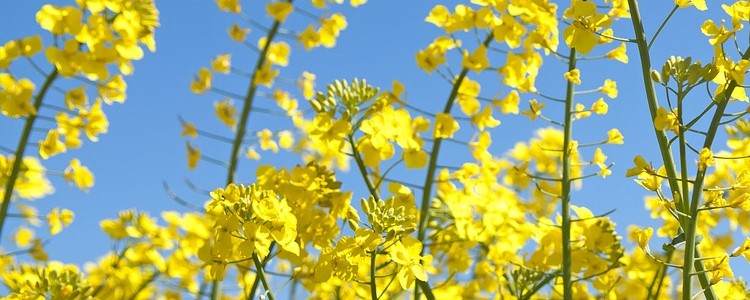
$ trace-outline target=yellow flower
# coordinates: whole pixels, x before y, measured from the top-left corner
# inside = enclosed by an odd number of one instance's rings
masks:
[[[23,248],[27,247],[28,246],[33,242],[34,238],[34,231],[26,227],[22,226],[18,228],[14,237],[15,242],[18,247]]]
[[[651,174],[654,174],[655,172],[653,168],[641,155],[637,155],[634,159],[635,168],[634,166],[633,168],[627,170],[626,177],[630,177],[638,175],[644,172]]]
[[[310,73],[304,70],[301,76],[298,80],[298,85],[302,90],[303,97],[308,100],[312,99],[315,93],[315,81],[316,77],[315,74]]]
[[[581,83],[580,74],[580,70],[578,69],[574,69],[564,74],[564,78],[568,81],[573,83],[577,85],[580,85]]]
[[[257,133],[257,137],[259,138],[259,145],[260,143],[261,150],[270,150],[275,153],[277,153],[279,148],[276,142],[272,139],[273,135],[273,131],[272,133],[269,129],[263,129]]]
[[[79,189],[86,191],[94,185],[94,176],[92,172],[86,167],[82,165],[78,159],[72,159],[67,167],[64,172],[64,177],[66,181],[74,183]]]
[[[266,5],[266,10],[269,16],[271,16],[275,21],[280,22],[284,22],[287,17],[294,9],[293,4],[286,2],[273,2],[275,3],[270,3]]]
[[[715,161],[711,150],[707,148],[704,148],[700,151],[699,156],[699,160],[697,164],[700,171],[704,171],[706,167],[715,165]]]
[[[201,157],[201,153],[199,148],[193,148],[190,144],[190,143],[186,141],[188,164],[188,168],[191,169],[195,169],[197,165],[197,163],[200,159]]]
[[[606,143],[613,144],[622,144],[624,143],[622,134],[620,133],[618,129],[615,128],[608,131],[608,137],[606,141]]]
[[[291,131],[285,130],[284,130],[277,133],[279,146],[283,149],[289,150],[290,149],[294,146],[294,137]]]
[[[252,146],[248,148],[246,152],[246,157],[250,159],[256,160],[256,161],[260,160],[261,156],[260,155],[256,150],[254,146]]]
[[[40,239],[36,238],[38,239],[34,239],[32,247],[29,249],[29,253],[32,257],[34,260],[42,262],[46,261],[49,259],[48,254],[44,251],[43,246]]]
[[[501,122],[493,117],[492,110],[490,106],[485,106],[483,110],[479,113],[471,116],[471,122],[478,127],[480,131],[484,131],[485,127],[489,128],[493,128],[498,126]]]
[[[305,50],[309,50],[316,47],[320,44],[320,36],[317,32],[312,25],[308,25],[308,27],[298,35],[297,40],[304,46]]]
[[[449,21],[451,14],[447,7],[441,5],[437,5],[432,8],[429,14],[424,21],[431,23],[438,27],[443,28]]]
[[[628,63],[629,60],[627,55],[626,48],[626,44],[623,42],[621,45],[606,53],[605,56],[610,59],[613,59],[619,61],[623,63]]]
[[[479,73],[484,69],[489,67],[489,61],[486,54],[487,50],[484,45],[480,45],[470,56],[468,50],[464,50],[463,54],[462,67],[473,71]]]
[[[699,10],[703,11],[707,10],[706,0],[674,0],[675,5],[679,5],[678,6],[683,8],[691,6],[697,7],[695,8]]]
[[[288,66],[288,58],[291,51],[290,47],[287,43],[283,42],[273,42],[269,47],[267,54],[267,59],[273,64],[281,66]],[[259,40],[258,45],[260,49],[264,48],[266,44],[266,38],[264,37]]]
[[[245,36],[252,31],[248,28],[243,28],[239,26],[235,23],[233,23],[233,25],[228,29],[228,33],[231,39],[236,42],[240,43],[245,41]]]
[[[228,74],[231,68],[231,54],[225,54],[223,55],[218,55],[211,63],[211,67],[214,72],[219,73]]]
[[[453,118],[450,114],[442,113],[438,113],[435,118],[435,122],[434,129],[433,138],[451,138],[455,132],[459,129],[459,124]]]
[[[85,91],[85,84],[83,86],[69,90],[65,95],[65,100],[66,106],[69,110],[73,110],[75,108],[84,108],[88,103],[88,99],[87,95]]]
[[[532,121],[536,119],[536,117],[541,116],[541,110],[545,107],[546,103],[538,103],[537,99],[533,99],[529,101],[529,110],[525,110],[521,112],[523,115],[527,115]]]
[[[197,129],[193,123],[189,122],[186,122],[182,124],[183,129],[181,135],[181,136],[186,137],[196,138],[198,134]]]
[[[596,4],[592,2],[584,1],[573,2],[572,8],[565,12],[566,17],[574,18],[572,24],[564,29],[563,35],[566,43],[569,47],[574,48],[580,53],[585,54],[589,53],[598,43],[599,39],[595,32],[604,27],[609,27],[611,23],[611,19],[606,15],[602,14],[596,12]]]
[[[76,8],[71,6],[62,7],[62,8],[52,5],[46,4],[36,13],[36,20],[42,28],[56,35],[61,35],[66,33],[74,35],[78,33],[84,25],[81,22],[82,12]]]
[[[50,234],[55,235],[61,232],[63,228],[69,225],[73,222],[74,217],[74,213],[67,209],[63,209],[55,208],[46,216],[48,225],[50,229]]]
[[[222,123],[227,126],[234,130],[237,122],[236,114],[237,116],[237,111],[233,103],[230,99],[225,99],[221,101],[214,102],[215,114]]]
[[[201,68],[198,73],[198,77],[193,79],[191,83],[191,89],[193,93],[199,94],[203,94],[211,89],[212,74],[208,68]]]
[[[41,158],[45,160],[59,153],[64,153],[67,149],[64,143],[59,140],[59,135],[58,131],[53,129],[48,131],[47,135],[44,141],[39,141],[39,153]]]
[[[253,82],[256,85],[262,85],[270,88],[273,84],[275,78],[279,73],[279,69],[273,69],[270,61],[267,61],[261,68],[256,71],[254,75]]]
[[[639,229],[635,232],[636,239],[638,246],[646,252],[650,252],[649,246],[648,244],[653,234],[653,228],[649,227],[648,227],[644,229],[643,230]]]
[[[20,40],[19,39],[18,46],[22,56],[29,57],[34,55],[42,49],[42,39],[38,34],[33,36],[27,37]]]
[[[241,5],[239,1],[240,0],[216,0],[218,6],[220,10],[227,11],[227,12],[236,13],[234,14],[241,12]]]
[[[604,100],[603,98],[599,98],[598,100],[593,103],[590,109],[593,112],[597,114],[602,115],[606,114],[608,111],[608,105]]]
[[[603,85],[599,89],[599,90],[610,98],[615,99],[618,95],[618,91],[616,82],[612,80],[608,79],[606,79]]]
[[[410,149],[405,149],[403,152],[403,159],[405,163],[407,168],[411,169],[415,169],[422,168],[426,165],[428,160],[428,156],[426,152],[422,150]]]
[[[499,100],[493,100],[493,105],[500,108],[503,114],[518,114],[519,112],[520,96],[516,90],[511,90],[503,99]]]
[[[678,133],[679,128],[679,124],[676,112],[668,112],[666,108],[660,106],[657,110],[657,114],[654,120],[654,125],[657,130],[663,130],[668,129]]]

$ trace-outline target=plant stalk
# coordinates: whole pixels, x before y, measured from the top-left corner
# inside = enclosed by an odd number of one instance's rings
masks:
[[[23,157],[27,145],[40,107],[41,107],[43,100],[52,84],[59,74],[56,66],[51,73],[46,78],[39,92],[35,97],[32,104],[37,113],[29,115],[26,119],[20,139],[15,152],[14,161],[11,170],[11,172],[7,180],[0,209],[0,239],[2,236],[2,232],[7,216],[16,181],[18,177],[22,165]]]
[[[575,85],[572,81],[568,80],[566,90],[564,118],[564,132],[563,143],[562,166],[562,181],[561,206],[562,222],[561,226],[562,234],[562,249],[563,255],[562,266],[563,288],[563,299],[568,300],[572,299],[572,260],[571,237],[571,217],[570,213],[571,191],[571,157],[572,125],[573,105]],[[576,52],[575,48],[571,48],[569,56],[568,73],[576,68]]]
[[[429,159],[427,172],[421,201],[418,227],[417,234],[418,240],[423,243],[425,238],[427,221],[428,217],[429,205],[431,199],[432,189],[435,177],[435,172],[437,168],[437,161],[442,139],[437,136],[434,140]],[[454,83],[450,94],[442,113],[449,114],[458,94],[458,90],[470,70],[466,68],[463,68]],[[483,42],[483,46],[487,47],[494,37],[490,32]],[[420,283],[415,286],[415,299],[420,300]],[[424,251],[424,246],[420,252],[420,257]]]

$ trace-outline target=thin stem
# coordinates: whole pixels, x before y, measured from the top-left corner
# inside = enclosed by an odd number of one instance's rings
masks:
[[[272,291],[264,275],[264,270],[263,272],[264,264],[259,259],[256,253],[253,253],[252,256],[254,264],[256,268],[257,273],[256,276],[256,280],[260,280],[261,283],[266,292],[265,294],[267,299],[272,300],[274,300],[274,296]],[[254,291],[250,292],[254,294]]]
[[[654,42],[667,23],[680,6],[676,5],[675,5],[668,15],[661,24],[649,42],[647,48],[650,50],[651,47]]]
[[[419,242],[424,242],[430,201],[437,163],[442,138],[435,138],[432,149],[430,155],[422,196],[417,234]],[[443,113],[449,114],[458,94],[458,90],[470,70],[464,67],[453,84],[453,87],[444,107]],[[420,300],[420,288],[424,288],[428,284],[424,284],[420,280],[415,289],[415,299]],[[486,48],[493,39],[493,34],[489,33],[483,43]],[[424,253],[424,248],[421,249],[420,256]],[[426,297],[429,291],[425,291]]]
[[[239,155],[239,151],[246,132],[246,128],[253,102],[257,89],[255,81],[255,76],[262,68],[265,65],[270,47],[280,28],[281,22],[275,20],[266,37],[266,42],[258,58],[249,84],[236,134],[232,148],[227,175],[226,185],[233,183],[238,163]],[[267,286],[263,269],[264,264],[262,264],[258,261],[255,253],[253,253],[254,259],[258,273],[255,279],[255,283],[260,280],[263,284],[266,291],[271,291]],[[214,281],[212,284],[212,291],[218,288],[220,282]],[[252,289],[250,292],[251,295],[255,295],[256,289]],[[216,295],[212,294],[212,300],[217,300]],[[291,4],[293,0],[286,1]],[[273,299],[272,294],[268,299]],[[253,286],[257,288],[256,284]]]
[[[361,175],[366,184],[367,187],[370,193],[376,200],[380,200],[379,194],[377,189],[370,179],[368,173],[367,168],[353,140],[354,139],[353,135],[349,135],[348,139],[353,152],[354,157]]]
[[[572,150],[570,146],[572,138],[574,90],[575,89],[574,82],[568,81],[566,91],[564,118],[564,131],[563,144],[562,167],[562,188],[561,197],[562,205],[561,209],[562,221],[562,251],[563,257],[562,266],[563,288],[563,298],[566,300],[572,299],[572,260],[571,237],[571,222],[570,205],[571,199],[570,195],[571,189],[571,152]],[[576,68],[576,53],[575,48],[570,49],[568,69],[569,72]]]
[[[379,299],[377,291],[376,278],[376,270],[375,265],[376,261],[377,251],[372,251],[371,256],[370,277],[371,277],[370,284],[371,299],[373,300],[377,300]]]
[[[2,236],[2,231],[10,205],[12,195],[14,190],[15,184],[21,169],[24,153],[30,137],[34,123],[37,117],[37,114],[30,114],[27,118],[15,153],[14,160],[10,175],[8,176],[4,192],[2,204],[0,207],[0,239]],[[38,94],[35,96],[33,104],[35,111],[38,111],[42,103],[44,98],[52,84],[58,75],[58,70],[55,68],[46,78],[44,83]]]

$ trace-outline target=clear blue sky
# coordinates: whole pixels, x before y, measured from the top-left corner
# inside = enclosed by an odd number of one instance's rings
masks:
[[[157,1],[162,24],[156,33],[158,51],[135,63],[135,75],[128,78],[128,101],[124,104],[105,108],[110,122],[109,132],[97,143],[85,142],[84,147],[53,158],[44,163],[49,169],[62,171],[70,158],[77,157],[96,174],[96,186],[86,194],[68,185],[60,178],[51,177],[57,193],[33,203],[44,213],[52,207],[65,207],[76,211],[76,221],[48,245],[52,259],[81,263],[100,257],[109,249],[109,242],[98,226],[99,220],[116,217],[119,210],[131,208],[148,211],[155,215],[164,210],[185,210],[167,197],[161,182],[166,180],[180,196],[195,203],[202,203],[207,198],[191,191],[182,181],[187,178],[206,190],[220,187],[225,181],[226,170],[202,161],[195,172],[187,170],[184,138],[180,137],[179,115],[209,131],[232,135],[213,115],[213,102],[223,97],[214,94],[195,96],[189,90],[190,79],[200,67],[209,66],[210,60],[217,54],[232,53],[235,67],[248,70],[258,55],[230,41],[225,31],[234,22],[242,21],[230,14],[219,11],[213,1]],[[414,55],[442,32],[422,20],[436,2],[452,6],[456,1],[374,1],[359,8],[333,7],[346,15],[349,25],[333,49],[318,49],[308,52],[299,47],[293,47],[290,66],[282,70],[282,77],[295,79],[304,70],[317,74],[318,88],[335,79],[365,78],[372,84],[388,89],[395,78],[405,84],[409,103],[431,111],[441,109],[451,87],[435,74],[429,75],[417,68]],[[625,235],[628,224],[653,225],[643,205],[644,190],[623,175],[636,154],[641,154],[658,164],[660,160],[643,93],[638,56],[633,45],[627,45],[631,63],[626,65],[616,62],[582,62],[584,89],[597,88],[606,77],[616,80],[620,91],[619,98],[609,102],[609,116],[594,117],[575,124],[574,135],[582,143],[602,140],[609,128],[619,128],[625,137],[625,145],[605,146],[604,151],[615,164],[613,175],[605,180],[594,178],[584,182],[584,190],[575,193],[574,204],[590,207],[597,214],[617,208],[613,216],[619,233]],[[669,55],[695,56],[705,61],[710,59],[711,49],[698,27],[708,15],[691,8],[680,10],[654,47],[652,60],[658,68]],[[1,1],[0,42],[41,32],[33,17],[43,1]],[[499,116],[503,124],[493,132],[493,149],[499,157],[516,142],[528,139],[535,129],[549,125],[540,120],[530,124],[526,116]],[[540,91],[552,95],[563,95],[562,63],[548,56],[537,82]],[[672,8],[672,1],[641,1],[643,16],[649,35]],[[493,71],[478,76],[472,73],[470,78],[482,80],[482,97],[508,93]],[[14,149],[21,121],[11,122],[3,118],[0,122],[0,144]],[[229,145],[200,138],[195,144],[207,155],[224,160],[229,156]],[[446,144],[440,164],[455,165],[470,157],[467,150]],[[214,85],[243,94],[248,80],[219,76]],[[254,114],[249,129],[262,129],[261,124],[290,124],[281,118]],[[252,182],[257,161],[241,160],[239,182]],[[355,199],[366,195],[356,174],[340,174],[346,185],[356,191]],[[270,19],[263,17],[263,8],[254,1],[243,1],[245,11],[270,25]],[[615,35],[631,38],[630,20],[621,20],[615,24]],[[310,19],[293,13],[289,27],[300,30]],[[491,53],[490,60],[494,67],[506,60],[502,55]],[[709,3],[713,15],[725,18],[717,3]],[[257,106],[272,108],[274,102],[260,98]],[[1,245],[11,245],[11,231],[7,229]],[[255,42],[263,33],[255,29],[248,40]],[[268,163],[291,165],[289,161],[272,160]],[[33,74],[24,67],[13,67],[27,74]],[[722,139],[718,139],[717,149],[725,147]],[[40,121],[40,126],[48,128],[54,125]],[[294,89],[292,85],[281,83],[282,88]],[[59,6],[73,1],[55,1]],[[453,70],[459,67],[454,55]],[[530,96],[523,96],[522,104],[529,100]],[[38,86],[42,80],[33,76]],[[458,35],[468,39],[471,35]]]

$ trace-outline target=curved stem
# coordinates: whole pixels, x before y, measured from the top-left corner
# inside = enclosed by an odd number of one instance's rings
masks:
[[[2,232],[9,208],[11,199],[14,189],[15,184],[21,169],[24,153],[30,137],[37,114],[30,114],[26,119],[20,139],[15,152],[14,161],[11,170],[11,172],[7,180],[3,195],[2,204],[0,207],[0,239],[2,236]],[[34,99],[33,106],[35,111],[38,112],[45,96],[53,82],[58,76],[58,71],[56,67],[46,78],[40,90]]]
[[[429,207],[439,151],[442,140],[442,138],[435,138],[433,144],[429,160],[428,165],[421,202],[419,220],[417,234],[419,241],[423,243],[425,238]],[[443,113],[449,114],[458,94],[458,90],[470,70],[464,67],[453,84],[453,87],[446,103]],[[486,48],[493,39],[493,35],[491,32],[484,40],[483,44]],[[422,284],[415,285],[415,299],[420,300],[420,288]],[[420,252],[420,257],[424,251],[424,246]]]
[[[259,70],[263,67],[266,62],[269,49],[280,28],[281,22],[275,20],[266,37],[266,42],[260,53],[251,78],[247,93],[244,98],[244,102],[237,130],[232,147],[227,174],[226,185],[233,183],[235,178],[235,173],[238,165],[239,151],[246,132],[246,128],[255,95],[257,91],[257,87],[255,81],[255,76]],[[263,269],[264,263],[259,262],[256,266],[258,273],[257,273],[253,287],[257,288],[259,279],[263,284],[266,291],[270,292],[265,281],[265,275]],[[212,300],[217,299],[218,294],[214,295],[213,291],[218,289],[219,283],[215,281],[212,284]],[[250,295],[254,295],[257,289],[251,289]],[[257,256],[253,254],[254,261],[257,261]],[[292,3],[294,0],[287,0],[288,3]]]
[[[370,193],[376,200],[380,200],[380,199],[377,187],[373,184],[369,177],[367,172],[367,168],[354,142],[353,134],[350,134],[348,138],[350,146],[352,147],[352,152],[361,175]]]
[[[660,33],[663,29],[667,23],[674,14],[679,7],[678,5],[675,5],[668,15],[661,24],[655,33],[652,37],[647,46],[648,49],[650,50],[651,47]]]
[[[566,300],[572,299],[572,269],[571,226],[570,205],[571,199],[570,195],[571,187],[571,154],[573,104],[575,87],[573,82],[568,80],[566,90],[564,121],[563,154],[562,157],[562,178],[561,182],[562,186],[561,201],[562,229],[562,247],[563,257],[562,266],[563,288],[563,298]],[[571,48],[569,56],[568,73],[576,68],[576,53],[575,48]]]

